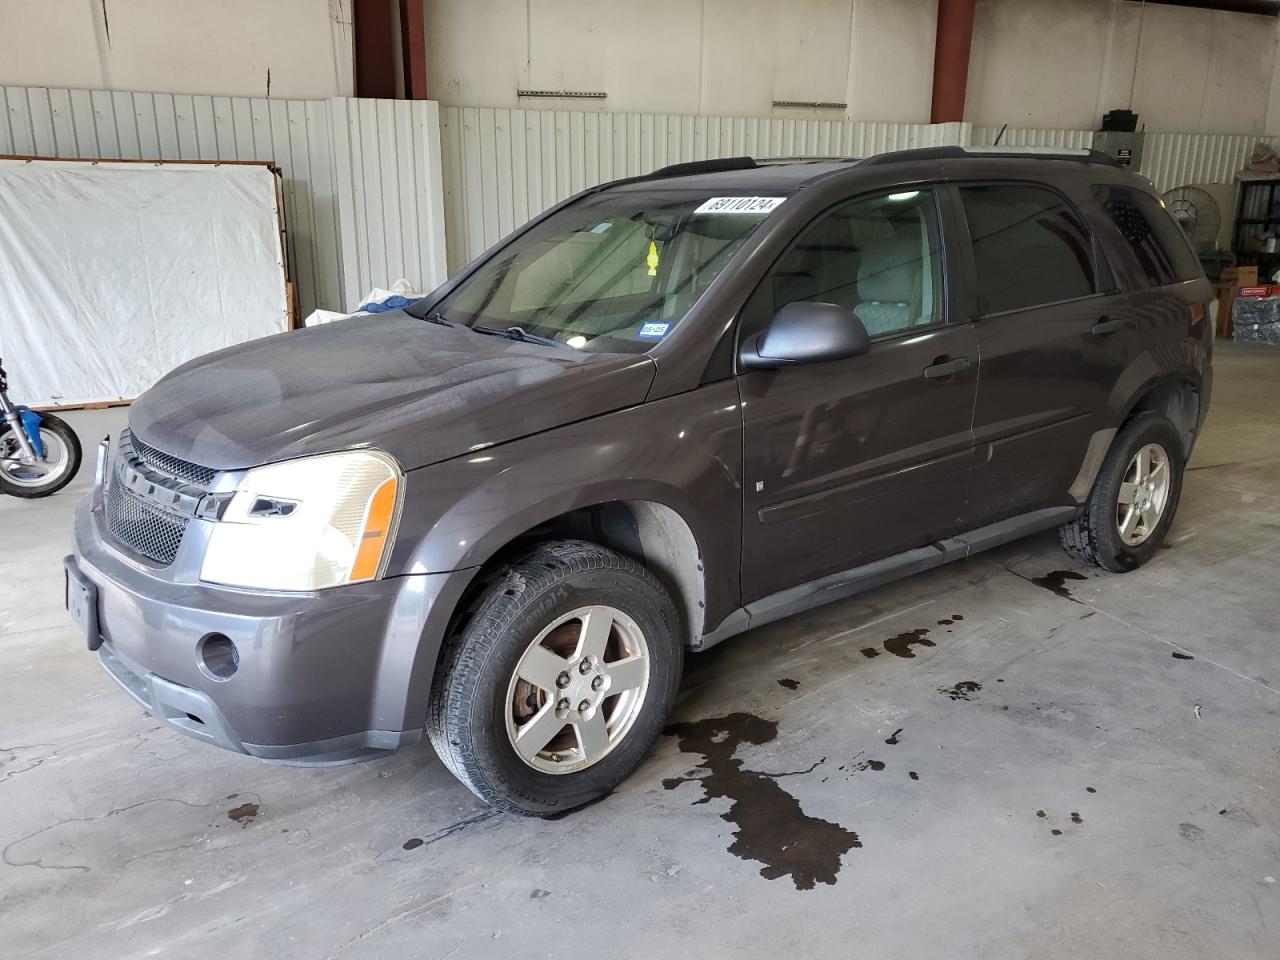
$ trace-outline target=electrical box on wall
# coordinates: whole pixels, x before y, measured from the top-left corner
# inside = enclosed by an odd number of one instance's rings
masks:
[[[1122,165],[1131,167],[1136,171],[1141,165],[1144,136],[1143,132],[1113,131],[1099,131],[1094,135],[1093,148],[1113,158]]]

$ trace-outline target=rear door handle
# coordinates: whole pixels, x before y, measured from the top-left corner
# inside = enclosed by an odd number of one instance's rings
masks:
[[[937,362],[925,368],[923,374],[926,379],[933,380],[940,380],[949,378],[954,375],[965,371],[970,367],[970,358],[962,356],[950,359],[939,358]]]
[[[1123,329],[1125,325],[1125,320],[1118,318],[1104,318],[1095,323],[1091,328],[1091,333],[1100,336],[1106,336]]]

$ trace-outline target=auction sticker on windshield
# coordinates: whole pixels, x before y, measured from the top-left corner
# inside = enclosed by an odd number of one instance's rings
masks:
[[[636,335],[638,338],[659,340],[665,338],[671,326],[670,322],[648,322],[643,324],[640,330]]]
[[[760,214],[769,213],[785,201],[787,197],[755,197],[738,196],[734,197],[714,197],[707,200],[694,211],[695,214]]]

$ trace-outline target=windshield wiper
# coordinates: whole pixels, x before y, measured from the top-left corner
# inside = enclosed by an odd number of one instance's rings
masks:
[[[438,311],[436,311],[425,317],[420,318],[427,322],[448,327],[453,327],[457,325],[449,321]]]
[[[563,348],[567,346],[553,339],[537,336],[529,333],[518,326],[512,326],[502,330],[494,328],[478,326],[470,327],[474,332],[486,335],[503,337],[512,340],[533,343],[541,345]]]

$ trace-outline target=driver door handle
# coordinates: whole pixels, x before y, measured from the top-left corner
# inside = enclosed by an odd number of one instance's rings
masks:
[[[1091,327],[1091,333],[1100,336],[1106,336],[1122,329],[1125,325],[1124,319],[1118,318],[1109,318],[1103,317]]]
[[[945,380],[970,368],[970,361],[968,357],[961,356],[953,358],[940,357],[931,365],[923,369],[923,376],[929,380]]]

